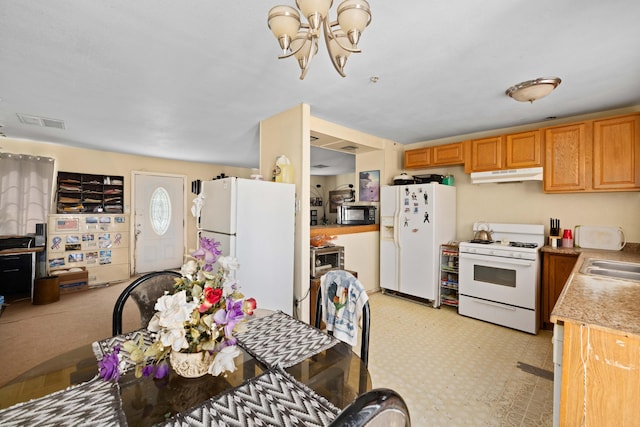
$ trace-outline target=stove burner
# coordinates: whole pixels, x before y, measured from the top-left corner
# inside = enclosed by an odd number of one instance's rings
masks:
[[[486,244],[491,244],[495,242],[490,240],[485,240],[473,239],[468,241],[470,242],[468,243]]]
[[[534,243],[518,242],[510,242],[509,245],[513,247],[530,248],[536,248],[537,246],[538,245]]]

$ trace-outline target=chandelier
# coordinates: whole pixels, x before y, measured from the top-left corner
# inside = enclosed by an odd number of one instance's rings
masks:
[[[336,70],[341,76],[345,78],[344,67],[350,54],[362,52],[356,47],[362,32],[369,24],[371,20],[370,6],[366,0],[345,0],[337,7],[337,21],[330,22],[329,11],[334,0],[296,0],[296,4],[303,16],[307,19],[307,23],[301,22],[300,13],[295,8],[288,6],[276,6],[270,9],[268,17],[268,25],[277,39],[283,52],[279,59],[287,58],[292,56],[296,58],[301,70],[300,80],[303,80],[308,70],[310,62],[317,52],[318,48],[318,39],[322,31],[329,55]]]

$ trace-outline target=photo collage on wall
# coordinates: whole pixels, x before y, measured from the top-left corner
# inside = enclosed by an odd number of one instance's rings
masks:
[[[126,224],[125,216],[105,216],[97,217],[92,215],[85,218],[61,218],[56,221],[48,249],[48,262],[50,270],[86,266],[94,266],[112,264],[113,260],[113,254],[112,249],[122,247],[124,233],[111,231],[114,225],[119,225],[118,229],[122,230],[121,224]]]

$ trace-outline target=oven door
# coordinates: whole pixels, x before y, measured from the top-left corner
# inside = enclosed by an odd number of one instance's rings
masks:
[[[537,260],[527,260],[466,253],[461,252],[459,256],[459,294],[502,303],[533,310],[537,308],[537,300],[538,264]]]

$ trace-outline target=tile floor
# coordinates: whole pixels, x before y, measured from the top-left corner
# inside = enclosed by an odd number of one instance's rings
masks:
[[[369,364],[373,387],[387,387],[395,390],[403,396],[410,410],[413,426],[552,426],[553,388],[552,335],[551,331],[540,331],[537,336],[458,315],[455,308],[444,306],[439,309],[391,295],[376,293],[370,295],[371,325]]]

